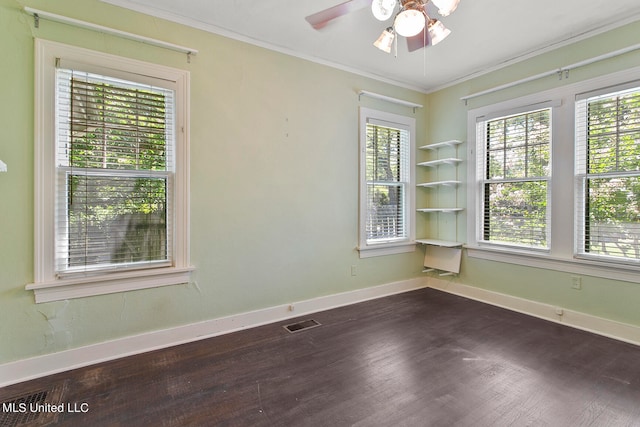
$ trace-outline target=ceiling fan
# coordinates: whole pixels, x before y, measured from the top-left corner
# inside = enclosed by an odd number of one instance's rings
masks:
[[[390,54],[393,42],[397,34],[406,38],[409,52],[417,50],[429,45],[435,45],[448,36],[452,32],[439,21],[430,17],[427,13],[426,7],[430,1],[439,9],[438,13],[443,16],[447,16],[456,9],[460,0],[350,0],[308,16],[304,18],[316,29],[321,29],[334,19],[365,7],[370,6],[374,17],[381,21],[386,21],[395,16],[392,25],[386,28],[373,45]]]

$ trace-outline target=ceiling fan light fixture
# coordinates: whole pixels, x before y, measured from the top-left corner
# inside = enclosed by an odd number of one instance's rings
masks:
[[[381,21],[385,21],[389,19],[393,14],[394,10],[398,4],[396,0],[373,0],[371,4],[372,13],[377,20]]]
[[[392,27],[388,27],[388,28],[384,30],[378,39],[373,43],[375,47],[387,53],[390,53],[395,37],[394,31]]]
[[[425,16],[422,11],[414,9],[405,9],[396,16],[394,23],[394,30],[400,35],[406,37],[411,37],[420,33],[425,27]]]
[[[455,11],[460,1],[461,0],[431,0],[435,6],[439,8],[438,13],[443,16],[447,16],[454,11]]]
[[[447,29],[441,22],[436,19],[430,19],[428,26],[429,39],[431,40],[431,45],[436,45],[447,37],[451,34],[451,30]]]

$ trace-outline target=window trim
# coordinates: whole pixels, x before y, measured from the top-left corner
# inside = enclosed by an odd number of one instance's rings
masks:
[[[553,176],[553,109],[558,104],[551,102],[545,102],[538,104],[519,107],[501,114],[491,114],[491,117],[476,118],[475,140],[476,148],[476,187],[480,197],[477,197],[477,212],[482,212],[482,215],[476,215],[477,220],[475,241],[479,244],[491,247],[509,247],[525,251],[542,252],[547,251],[551,244],[551,228],[552,222],[550,213],[552,208],[551,199],[551,184]],[[486,178],[487,158],[487,124],[492,121],[503,120],[513,117],[526,115],[549,110],[549,125],[550,130],[548,143],[550,160],[549,175],[512,178]],[[535,246],[499,240],[487,240],[483,237],[486,231],[486,216],[487,210],[485,189],[487,184],[500,183],[516,183],[519,182],[547,182],[546,211],[545,215],[546,219],[545,236],[546,246]],[[478,169],[481,165],[482,174]],[[482,135],[482,142],[478,139]],[[530,155],[526,152],[525,156]]]
[[[584,222],[586,213],[585,204],[585,186],[590,179],[634,177],[640,177],[640,171],[615,170],[602,173],[589,173],[588,138],[589,122],[587,118],[589,99],[596,97],[604,97],[609,98],[615,94],[633,89],[636,93],[640,88],[640,78],[633,81],[575,95],[575,105],[581,104],[582,111],[576,113],[576,141],[575,204],[575,243],[574,253],[576,258],[589,261],[602,262],[640,267],[640,259],[627,258],[590,252],[585,250],[586,226]],[[616,153],[616,160],[619,160],[620,155]],[[582,121],[577,120],[579,114]],[[616,119],[616,125],[620,124]],[[621,136],[616,133],[616,137]]]
[[[467,153],[469,159],[475,159],[476,138],[475,133],[477,120],[504,115],[505,111],[515,111],[519,108],[527,108],[552,100],[555,106],[552,119],[555,125],[552,138],[555,143],[552,159],[553,178],[551,196],[554,201],[552,205],[551,246],[550,250],[522,250],[522,248],[489,246],[478,243],[475,239],[477,206],[476,201],[476,161],[469,161],[467,173],[467,241],[465,245],[468,257],[486,260],[557,271],[636,283],[640,283],[640,266],[589,259],[576,256],[575,247],[576,232],[574,219],[575,197],[574,151],[575,147],[575,101],[581,94],[601,90],[607,91],[613,86],[620,86],[639,79],[640,67],[635,67],[563,86],[476,108],[467,112],[467,126],[468,138]],[[568,204],[561,204],[556,200],[569,200]],[[569,212],[561,212],[566,206],[570,207]]]
[[[359,218],[358,249],[360,258],[364,258],[404,253],[415,251],[416,246],[415,235],[415,170],[416,122],[415,118],[363,107],[359,108]],[[370,119],[376,123],[385,122],[391,126],[395,125],[409,130],[409,181],[405,205],[407,220],[407,238],[400,241],[394,240],[383,242],[367,243],[366,232],[367,200],[367,183],[365,173],[367,124]]]
[[[34,290],[36,303],[170,285],[189,283],[192,269],[190,265],[189,242],[189,96],[190,80],[188,71],[150,63],[41,39],[35,39],[34,138],[35,147],[34,154],[34,283],[26,285],[26,290]],[[109,73],[117,77],[123,72],[169,81],[176,86],[176,139],[174,197],[173,260],[171,266],[113,273],[86,274],[61,279],[55,276],[55,245],[54,216],[55,153],[56,147],[54,138],[55,122],[55,71],[56,57],[104,69],[109,69]]]

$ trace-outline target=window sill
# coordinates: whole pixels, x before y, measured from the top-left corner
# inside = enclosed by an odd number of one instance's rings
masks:
[[[133,272],[128,272],[69,278],[29,284],[24,289],[34,291],[36,303],[41,303],[115,293],[171,285],[189,283],[191,273],[194,269],[193,267],[177,268],[170,267],[150,270],[140,270]]]
[[[404,253],[414,252],[416,248],[416,242],[406,242],[394,244],[385,244],[375,245],[363,247],[358,247],[359,255],[360,258],[365,258],[397,254]]]
[[[626,264],[606,262],[591,259],[569,258],[554,257],[543,252],[531,252],[508,250],[504,249],[465,245],[468,257],[480,259],[514,264],[536,268],[540,268],[575,274],[584,275],[609,279],[636,283],[640,283],[640,267]]]

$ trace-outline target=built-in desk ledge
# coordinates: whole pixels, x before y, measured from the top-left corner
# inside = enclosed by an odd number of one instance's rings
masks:
[[[417,209],[418,212],[428,213],[435,212],[443,212],[447,213],[454,212],[458,212],[464,210],[463,208],[449,207],[445,207],[447,208],[425,208]]]
[[[450,241],[434,239],[417,239],[416,242],[422,244],[436,246],[453,248],[456,247],[461,247],[464,245],[462,242]]]

